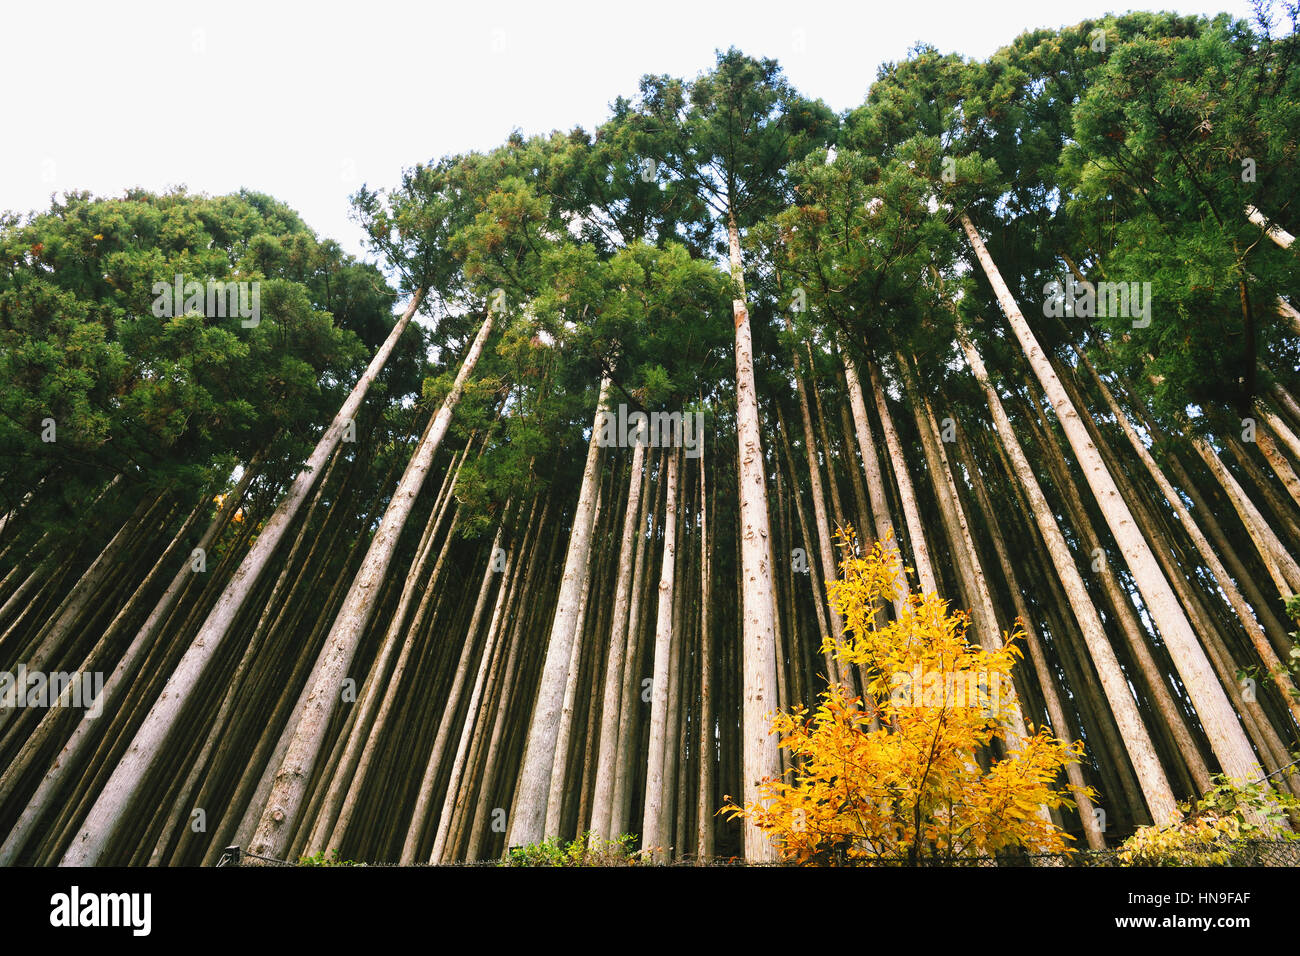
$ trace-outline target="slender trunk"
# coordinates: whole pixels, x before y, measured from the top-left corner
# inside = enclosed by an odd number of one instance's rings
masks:
[[[1251,223],[1262,229],[1275,244],[1284,249],[1290,248],[1294,241],[1294,237],[1276,222],[1272,222],[1253,205],[1247,205],[1246,210],[1247,217]]]
[[[827,648],[833,639],[831,626],[828,622],[830,608],[829,601],[822,597],[826,594],[815,562],[807,564],[806,570],[811,582],[815,618],[821,640],[822,658],[826,669],[825,677],[829,684],[839,680],[836,659]],[[795,464],[786,434],[787,430],[782,412],[778,404],[777,411],[781,443],[787,470],[792,477],[791,496],[793,500],[806,553],[813,551],[813,535],[808,523],[799,489],[793,482]]]
[[[618,741],[615,751],[616,766],[611,801],[610,836],[615,839],[624,833],[630,820],[633,785],[634,758],[638,750],[640,715],[640,679],[642,668],[641,636],[650,579],[647,569],[650,558],[651,535],[646,530],[646,514],[638,522],[637,552],[635,560],[627,629],[628,634],[618,731]],[[658,503],[651,504],[645,492],[648,514],[657,530],[664,505],[664,481],[656,480]],[[662,477],[664,464],[661,452],[656,458]],[[646,492],[648,492],[652,468],[646,468]]]
[[[675,576],[679,454],[673,449],[668,452],[666,503],[661,571],[658,586],[658,604],[653,659],[654,665],[651,691],[650,743],[647,761],[642,836],[642,847],[658,862],[664,861],[666,841],[664,823],[665,782],[664,773],[671,659],[674,626],[673,603]]]
[[[776,704],[777,684],[774,581],[769,559],[770,528],[749,314],[745,298],[738,228],[733,211],[728,220],[731,277],[739,290],[733,304],[735,335],[739,501],[741,540],[743,687],[742,735],[743,799],[745,806],[760,803],[759,787],[765,779],[779,776],[781,763],[776,735],[769,733],[771,714]],[[745,858],[752,861],[775,860],[777,851],[765,834],[747,818],[743,826]]]
[[[999,436],[1031,505],[1031,510],[1077,621],[1140,784],[1153,820],[1162,824],[1176,814],[1176,801],[1123,672],[1105,633],[1102,623],[1044,494],[1007,417],[1000,398],[990,382],[981,358],[964,332],[959,328],[959,339],[969,366],[983,390]]]
[[[976,498],[988,524],[995,551],[1011,592],[1013,602],[1024,633],[1030,656],[1054,734],[1061,740],[1069,739],[1070,729],[1058,691],[1056,679],[1049,667],[1037,627],[1026,605],[1020,583],[998,520],[997,513],[963,431],[957,431],[958,452],[965,460]],[[1091,801],[1082,791],[1087,786],[1079,763],[1069,763],[1066,768],[1066,778],[1074,789],[1077,809],[1089,848],[1095,850],[1105,849],[1105,840]]]
[[[1249,603],[1259,617],[1276,652],[1283,654],[1288,653],[1291,643],[1286,628],[1276,614],[1273,603],[1281,604],[1275,595],[1271,602],[1259,584],[1259,575],[1249,572],[1243,560],[1243,556],[1229,540],[1221,524],[1177,454],[1169,454],[1166,463],[1173,478],[1192,501],[1192,513],[1198,515],[1202,526],[1215,546],[1217,553],[1225,563],[1230,576],[1243,591]],[[1144,425],[1157,441],[1160,432],[1143,416]]]
[[[1300,696],[1254,614],[1193,516],[1140,439],[1126,415],[1105,383],[1080,352],[1080,361],[1086,364],[1103,398],[1148,472],[1174,510],[1181,524],[1233,609],[1265,666],[1267,673],[1272,676],[1295,719],[1300,723]]]
[[[912,552],[912,559],[923,593],[935,593],[939,590],[931,562],[914,490],[900,440],[887,407],[887,399],[875,363],[871,362],[868,366],[871,383],[883,429],[894,475],[898,488]]]
[[[809,475],[818,553],[822,571],[822,585],[815,584],[814,597],[829,619],[830,639],[838,646],[844,630],[844,621],[825,596],[825,588],[837,579],[837,567],[826,506],[826,497],[816,450],[816,442],[805,384],[799,373],[799,362],[796,354],[793,361],[803,429],[805,457]],[[826,653],[827,679],[838,682],[843,679],[836,656]],[[798,496],[797,475],[791,465],[790,478],[792,496]],[[823,452],[830,473],[829,447],[822,442]],[[784,420],[780,422],[784,434]]]
[[[433,749],[425,763],[425,770],[417,790],[416,802],[400,857],[401,865],[409,865],[415,861],[433,795],[434,780],[439,770],[444,749],[456,715],[476,642],[478,630],[495,575],[494,558],[502,541],[503,525],[499,525],[492,541],[468,629],[465,635],[449,694],[433,739]],[[473,716],[467,713],[466,720]]]
[[[1272,379],[1269,386],[1269,393],[1289,418],[1293,427],[1300,427],[1300,405],[1280,381],[1270,375]],[[1296,315],[1297,322],[1300,322],[1300,311]]]
[[[906,392],[912,405],[923,450],[951,545],[951,553],[973,611],[973,617],[981,645],[987,649],[1001,647],[1001,636],[991,596],[966,519],[938,425],[928,398],[920,392],[910,368],[909,359],[900,353],[896,355]]]
[[[1176,597],[1079,417],[996,267],[968,215],[962,213],[962,223],[972,247],[1033,370],[1046,391],[1096,499],[1197,710],[1220,765],[1229,777],[1243,781],[1259,780],[1263,773],[1232,706]]]
[[[581,597],[581,585],[589,559],[593,523],[595,516],[601,436],[605,428],[607,398],[610,384],[605,378],[601,384],[578,503],[574,516],[559,597],[547,647],[545,660],[520,772],[514,814],[510,822],[508,845],[519,846],[538,843],[547,835],[546,802],[555,754],[568,664]]]
[[[156,498],[142,501],[129,519],[125,522],[78,580],[73,588],[60,604],[45,626],[38,632],[36,640],[37,646],[26,658],[26,666],[30,672],[42,671],[70,636],[75,625],[110,574],[116,570],[120,573],[122,555],[133,534],[142,526],[163,502],[164,495]],[[0,726],[15,711],[5,708],[0,710]]]
[[[1300,591],[1300,566],[1289,553],[1268,522],[1207,441],[1195,434],[1188,434],[1193,446],[1227,495],[1256,548],[1283,600]]]
[[[481,737],[486,719],[486,709],[481,705],[500,634],[506,629],[504,612],[512,597],[518,570],[519,558],[528,547],[536,505],[536,498],[521,543],[507,555],[501,585],[488,627],[486,639],[452,764],[429,863],[445,862],[453,815],[461,797],[462,775],[474,737]],[[419,832],[414,823],[409,831],[402,857],[404,861],[414,858],[418,846]],[[432,790],[437,774],[436,762],[431,754],[420,791]],[[438,748],[435,743],[435,754],[439,757]]]
[[[618,835],[610,831],[613,802],[613,783],[617,758],[618,732],[625,668],[632,665],[627,663],[628,617],[637,534],[644,525],[645,516],[642,493],[645,473],[645,445],[639,442],[633,448],[627,505],[620,546],[615,597],[608,649],[599,735],[600,741],[590,827],[593,841],[601,839],[615,839]]]
[[[853,421],[865,476],[876,540],[888,551],[897,552],[898,548],[883,480],[880,463],[856,366],[845,351],[842,356]],[[905,599],[902,595],[897,595],[893,603],[896,616],[902,616]]]
[[[384,641],[371,666],[371,675],[361,698],[355,705],[356,716],[339,761],[329,778],[324,800],[304,849],[305,854],[337,848],[346,832],[390,714],[397,700],[430,596],[436,588],[448,550],[454,539],[460,512],[454,515],[431,577],[425,582],[424,575],[446,507],[435,506],[430,513],[424,540],[408,572],[397,607],[390,618]],[[413,619],[407,627],[407,614],[421,585],[425,588]],[[385,678],[388,663],[404,633],[405,637],[392,672]],[[460,466],[448,473],[452,484]],[[448,505],[453,499],[449,493],[445,500]]]
[[[421,287],[372,360],[320,440],[277,509],[260,531],[254,544],[228,584],[152,708],[88,814],[79,833],[61,860],[63,865],[93,865],[98,863],[105,847],[121,825],[157,756],[162,750],[183,709],[252,590],[272,558],[279,543],[306,498],[322,468],[358,412],[370,386],[381,371],[424,297],[425,290]]]
[[[713,854],[713,776],[715,741],[713,698],[712,632],[710,624],[711,592],[710,529],[706,499],[707,471],[702,453],[700,460],[700,708],[698,752],[699,780],[696,853],[699,860],[708,860]]]
[[[376,601],[404,528],[468,381],[481,355],[494,320],[489,311],[467,353],[451,389],[416,448],[387,507],[322,650],[316,679],[303,707],[299,709],[296,729],[277,775],[249,852],[276,858],[286,850],[291,831],[295,826],[331,720],[340,700],[339,689],[374,612]]]
[[[1134,663],[1144,679],[1148,692],[1162,718],[1157,733],[1162,730],[1170,735],[1175,746],[1165,751],[1166,766],[1182,763],[1187,768],[1195,792],[1200,793],[1211,788],[1210,773],[1201,756],[1201,749],[1188,727],[1182,699],[1176,702],[1170,689],[1169,669],[1164,663],[1156,661],[1152,646],[1153,631],[1138,619],[1134,606],[1134,595],[1105,556],[1101,540],[1084,505],[1084,497],[1073,479],[1063,451],[1042,409],[1042,402],[1031,378],[1026,378],[1026,385],[1030,395],[1028,421],[1044,451],[1046,464],[1061,494],[1067,513],[1071,515],[1085,553],[1104,556],[1099,577]]]
[[[566,779],[569,768],[569,748],[577,690],[581,669],[586,619],[590,600],[594,560],[589,559],[584,570],[569,660],[567,665],[563,701],[559,715],[559,725],[556,736],[555,752],[545,810],[546,832],[550,835],[562,835],[562,811]],[[598,486],[595,508],[596,522],[601,522],[603,489]]]

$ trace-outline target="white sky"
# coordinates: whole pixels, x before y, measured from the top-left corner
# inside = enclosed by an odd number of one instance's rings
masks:
[[[735,45],[751,55],[776,57],[797,89],[840,110],[860,104],[880,63],[902,59],[917,40],[982,59],[1026,29],[1074,23],[1127,5],[1079,0],[1046,3],[1027,0],[917,0],[913,2],[678,2],[671,0],[563,4],[469,0],[463,3],[249,3],[72,3],[7,1],[0,5],[0,131],[0,210],[45,209],[52,193],[75,188],[112,196],[133,185],[159,191],[176,184],[215,195],[246,187],[271,194],[297,210],[312,229],[360,255],[361,231],[349,218],[348,196],[362,183],[383,187],[397,182],[401,168],[449,153],[490,148],[517,127],[527,134],[599,124],[616,95],[632,95],[642,73],[693,76],[712,65],[714,49]],[[1220,0],[1216,5],[1173,0],[1135,7],[1249,16],[1248,0]]]

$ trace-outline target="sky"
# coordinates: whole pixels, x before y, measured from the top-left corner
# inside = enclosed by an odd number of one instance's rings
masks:
[[[1066,25],[1117,10],[1142,9],[1249,16],[1249,2],[1124,4],[1073,0],[1055,2],[948,0],[901,2],[678,2],[670,0],[517,3],[470,0],[455,3],[337,2],[107,3],[13,2],[0,2],[0,130],[0,210],[24,212],[48,207],[50,195],[76,189],[112,197],[133,186],[158,191],[177,185],[215,196],[244,187],[269,194],[293,207],[313,230],[362,256],[362,232],[350,217],[349,196],[363,184],[380,188],[398,183],[401,169],[451,153],[492,148],[517,127],[524,135],[599,125],[615,96],[635,94],[638,79],[647,72],[692,77],[713,65],[715,50],[736,46],[751,55],[777,58],[796,89],[840,111],[860,104],[881,63],[901,60],[917,41],[982,59],[1027,29]]]

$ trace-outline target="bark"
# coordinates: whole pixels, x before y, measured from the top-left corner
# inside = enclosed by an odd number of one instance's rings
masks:
[[[1189,434],[1192,445],[1225,492],[1246,529],[1283,600],[1300,591],[1300,566],[1289,553],[1260,511],[1208,443],[1198,435]]]
[[[331,719],[340,701],[339,689],[374,612],[376,600],[403,531],[468,381],[481,355],[494,321],[489,311],[466,355],[451,389],[418,444],[387,507],[328,636],[312,688],[302,708],[297,711],[296,729],[277,775],[249,850],[261,856],[278,857],[286,850],[291,829],[296,825]]]
[[[842,357],[854,428],[865,476],[876,540],[888,551],[897,552],[898,548],[881,471],[880,463],[856,366],[846,352]],[[892,603],[897,617],[902,617],[905,598],[899,594]]]
[[[1263,369],[1272,380],[1269,385],[1269,393],[1290,419],[1293,427],[1300,427],[1300,405],[1291,394],[1267,369]],[[1296,320],[1300,323],[1300,313],[1296,313]]]
[[[822,567],[822,586],[814,591],[815,599],[825,606],[825,613],[829,616],[831,640],[838,647],[844,630],[843,618],[825,597],[826,590],[837,577],[837,567],[826,508],[826,499],[816,451],[812,420],[804,381],[800,375],[800,364],[796,353],[793,358],[796,387],[802,420],[805,454],[810,480],[819,559]],[[838,659],[828,654],[826,658],[828,679],[839,682],[843,679],[838,666]],[[829,446],[823,441],[823,453],[826,459],[827,470],[833,484]],[[791,470],[791,495],[797,495],[796,474]]]
[[[1178,688],[1179,700],[1175,701],[1171,691],[1168,665],[1156,661],[1151,644],[1153,633],[1138,618],[1134,608],[1132,593],[1107,558],[1099,577],[1132,659],[1145,682],[1148,692],[1163,720],[1156,730],[1171,734],[1173,746],[1165,751],[1166,766],[1184,764],[1191,777],[1191,788],[1198,794],[1211,787],[1210,773],[1202,758],[1199,745],[1192,737],[1185,714],[1185,697]],[[1063,452],[1042,410],[1040,397],[1035,391],[1031,380],[1026,381],[1031,397],[1029,422],[1046,454],[1046,462],[1082,542],[1083,550],[1090,554],[1105,554],[1099,537],[1084,506],[1083,496],[1071,475]]]
[[[600,436],[604,428],[609,382],[606,378],[601,383],[595,418],[590,438],[581,489],[570,535],[560,594],[546,652],[545,661],[519,778],[515,810],[510,821],[508,845],[519,846],[537,843],[547,836],[546,801],[555,756],[567,669],[581,597],[581,585],[589,558],[597,492],[597,472],[600,459]]]
[[[634,757],[638,751],[640,719],[640,679],[643,669],[641,638],[649,594],[650,576],[646,571],[650,558],[651,535],[646,533],[644,517],[638,526],[638,544],[633,576],[628,625],[628,646],[621,700],[618,741],[616,752],[617,765],[613,787],[610,830],[611,838],[617,838],[627,830],[633,793]],[[665,481],[657,480],[657,502],[649,510],[654,529],[658,529],[664,506]],[[656,456],[662,478],[664,465],[663,452]],[[647,491],[651,468],[647,468]]]
[[[1170,504],[1201,558],[1223,592],[1264,665],[1267,673],[1272,675],[1293,717],[1300,723],[1300,697],[1255,615],[1182,499],[1144,445],[1108,387],[1080,353],[1080,361],[1086,364],[1103,398],[1148,472]]]
[[[1163,824],[1176,813],[1176,801],[1117,658],[1106,636],[1102,623],[1048,503],[1007,417],[1000,398],[990,382],[981,358],[967,336],[959,328],[959,339],[969,366],[983,390],[1004,449],[1009,456],[1020,483],[1028,497],[1033,515],[1080,628],[1139,782],[1153,820]]]
[[[664,524],[664,540],[658,589],[658,605],[653,653],[654,668],[651,689],[650,743],[647,761],[642,836],[642,846],[656,862],[664,862],[668,839],[664,816],[665,786],[671,786],[672,780],[665,781],[664,770],[667,741],[670,672],[674,627],[673,604],[675,578],[679,456],[674,448],[668,454],[666,481],[666,512]]]
[[[968,215],[962,213],[962,223],[970,243],[1033,370],[1048,395],[1078,461],[1180,675],[1196,707],[1212,747],[1226,775],[1242,781],[1258,780],[1263,773],[1232,706],[1176,597],[1079,417],[996,267]]]
[[[1291,645],[1286,629],[1278,618],[1271,603],[1257,582],[1258,575],[1249,572],[1238,551],[1230,542],[1211,508],[1176,453],[1167,456],[1167,465],[1173,478],[1192,501],[1192,512],[1199,516],[1200,523],[1215,546],[1217,553],[1226,564],[1230,576],[1244,592],[1249,604],[1259,616],[1275,650],[1280,653],[1287,653]],[[1143,416],[1143,423],[1156,440],[1160,440],[1159,430]]]
[[[100,552],[59,606],[47,624],[41,628],[36,637],[37,648],[24,656],[29,672],[43,671],[69,638],[77,622],[108,577],[116,570],[120,573],[123,554],[133,535],[163,503],[164,497],[160,495],[156,498],[142,501],[133,514],[119,529],[107,545]],[[6,708],[0,711],[0,726],[15,712]]]
[[[628,619],[635,549],[638,532],[644,526],[645,516],[642,491],[647,471],[645,467],[645,446],[639,442],[633,448],[628,498],[620,545],[614,604],[607,655],[599,736],[596,777],[591,817],[592,841],[617,838],[610,828],[613,804],[613,784],[615,773],[624,671],[627,667]]]
[[[555,753],[545,811],[546,833],[559,836],[562,832],[561,817],[566,777],[568,773],[570,736],[573,722],[573,714],[581,668],[587,610],[590,604],[591,584],[594,560],[589,559],[586,564],[580,591],[579,607],[574,626],[574,633],[567,669],[563,700],[559,715],[559,726],[556,736]],[[596,522],[601,521],[603,489],[598,486],[595,507]]]
[[[1233,431],[1227,429],[1219,436],[1225,448],[1243,470],[1247,480],[1253,487],[1263,505],[1262,511],[1268,518],[1268,525],[1278,536],[1286,555],[1290,556],[1300,544],[1300,526],[1293,507],[1278,491],[1273,481]],[[1262,427],[1256,434],[1265,432]]]
[[[939,427],[928,398],[921,393],[914,380],[907,357],[899,354],[897,358],[907,392],[910,397],[934,489],[951,545],[951,552],[964,585],[967,599],[972,606],[976,632],[983,647],[992,650],[1001,647],[1001,635],[991,595],[963,509],[951,466],[941,440]]]
[[[875,396],[892,468],[898,488],[912,552],[912,561],[922,591],[926,593],[937,593],[939,589],[933,570],[916,499],[900,440],[887,407],[887,400],[876,365],[873,361],[868,366],[872,389]]]
[[[518,555],[526,549],[536,507],[535,499],[525,534],[520,546],[507,554],[502,581],[487,632],[487,636],[469,701],[452,765],[429,863],[443,862],[447,855],[447,845],[452,824],[452,818],[460,797],[462,776],[474,733],[481,736],[486,714],[480,707],[499,636],[505,629],[504,612],[510,600],[518,571]],[[419,829],[414,823],[409,831],[402,857],[404,862],[413,859],[417,849]],[[421,786],[421,793],[432,789],[438,765],[431,754]]]
[[[792,452],[786,435],[787,431],[783,412],[778,404],[777,409],[779,435],[787,473],[792,476],[790,497],[793,501],[806,557],[817,551],[812,529],[808,523],[800,490],[793,478],[797,472]],[[832,639],[828,602],[824,602],[821,597],[825,592],[818,569],[819,561],[809,561],[807,567],[813,599],[814,615],[820,639],[819,647],[825,648]],[[835,660],[828,650],[823,650],[822,655],[828,681],[838,680]]]
[[[706,491],[707,482],[703,451],[701,446],[700,467],[700,707],[698,753],[699,778],[696,835],[696,855],[701,862],[713,856],[713,775],[715,744],[715,724],[713,708],[713,648],[710,621],[711,599],[711,526],[707,520]]]
[[[397,608],[390,617],[383,644],[371,666],[371,676],[361,698],[354,708],[356,716],[339,763],[330,777],[324,801],[304,850],[306,854],[338,847],[348,828],[358,797],[399,694],[431,594],[436,590],[449,547],[454,539],[459,517],[459,510],[447,530],[433,573],[425,581],[425,571],[441,521],[453,496],[447,493],[443,506],[431,509],[425,537],[408,572]],[[425,589],[412,621],[407,627],[407,615],[421,585]],[[405,637],[392,672],[385,678],[387,664],[404,633]],[[453,485],[458,466],[448,474],[448,483]]]
[[[81,830],[61,861],[63,865],[95,865],[100,859],[105,846],[119,829],[157,756],[179,719],[182,710],[220,646],[253,587],[268,566],[284,534],[310,492],[321,469],[342,438],[345,427],[353,421],[371,384],[381,371],[423,299],[425,290],[421,287],[372,360],[320,440],[277,509],[260,531],[254,544],[228,584],[152,708],[83,823]]]
[[[776,615],[773,570],[768,563],[770,528],[749,314],[745,298],[738,229],[733,212],[728,221],[731,276],[739,291],[733,302],[735,337],[739,501],[741,538],[743,686],[742,735],[743,799],[746,806],[760,803],[759,787],[764,779],[777,776],[781,768],[777,737],[769,733],[771,714],[776,704],[777,683],[775,619]],[[758,862],[776,859],[776,849],[765,834],[746,818],[743,829],[745,859]]]
[[[1284,249],[1290,248],[1294,241],[1294,237],[1286,230],[1275,222],[1270,221],[1262,212],[1252,205],[1247,205],[1246,210],[1247,217],[1251,223],[1262,229],[1275,244]]]
[[[1070,731],[1055,679],[1048,665],[1038,630],[1024,600],[1022,589],[987,488],[962,430],[957,432],[958,450],[966,462],[978,503],[984,513],[997,556],[1008,584],[1053,731],[1057,739],[1068,740]],[[1074,790],[1078,814],[1090,849],[1099,850],[1105,847],[1104,836],[1096,818],[1091,800],[1082,793],[1086,785],[1079,763],[1072,763],[1066,766],[1066,778]]]

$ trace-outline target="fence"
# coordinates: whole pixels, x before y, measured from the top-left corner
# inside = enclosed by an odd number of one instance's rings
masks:
[[[1081,850],[1064,854],[1035,854],[1011,853],[994,857],[920,857],[916,859],[893,857],[878,857],[852,861],[826,861],[831,865],[847,865],[861,867],[1031,867],[1126,867],[1155,865],[1153,861],[1137,860],[1125,863],[1117,849]],[[1232,843],[1189,844],[1179,848],[1176,859],[1160,865],[1185,866],[1260,867],[1300,867],[1300,841],[1276,840],[1251,840]],[[241,852],[236,846],[228,849],[216,866],[278,865],[291,867],[294,863]],[[666,866],[791,866],[782,862],[756,864],[735,857],[706,860],[680,860]],[[450,866],[469,867],[501,866],[501,860],[482,860],[455,863]],[[374,867],[393,867],[395,863],[378,863],[356,864],[331,862],[324,865],[362,865]],[[636,860],[635,865],[647,865]]]

